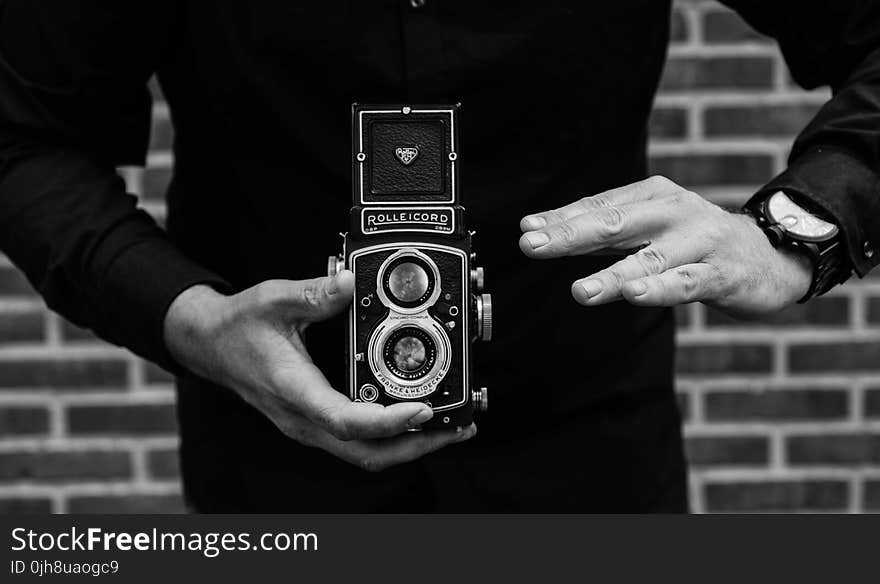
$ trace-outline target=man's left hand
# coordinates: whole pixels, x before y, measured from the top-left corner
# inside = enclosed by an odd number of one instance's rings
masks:
[[[797,301],[807,292],[812,278],[812,265],[806,255],[774,247],[751,217],[729,212],[663,177],[652,177],[643,181],[579,200],[564,207],[527,216],[521,222],[520,248],[529,257],[541,259],[573,255],[622,252],[630,254],[611,266],[574,282],[571,295],[582,305],[594,306],[622,299],[639,306],[671,306],[697,301],[712,305],[738,318],[756,318],[779,310]]]

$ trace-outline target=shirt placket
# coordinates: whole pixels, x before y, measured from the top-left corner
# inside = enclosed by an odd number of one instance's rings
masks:
[[[435,4],[441,0],[399,0],[401,4],[401,33],[403,57],[401,63],[406,95],[407,99],[414,101],[435,100],[442,100],[444,96],[446,65],[443,48],[441,30],[435,18]]]

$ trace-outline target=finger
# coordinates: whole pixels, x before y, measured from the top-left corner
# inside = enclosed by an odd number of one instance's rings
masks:
[[[670,180],[660,176],[655,176],[641,181],[613,189],[591,196],[585,197],[568,205],[555,209],[526,216],[521,220],[520,227],[523,232],[537,230],[549,225],[567,220],[579,215],[609,206],[617,206],[650,200],[659,194],[667,193],[679,187]]]
[[[571,289],[573,296],[580,304],[594,306],[621,299],[621,288],[629,281],[663,273],[669,268],[693,261],[697,256],[697,249],[687,245],[686,241],[674,246],[655,243],[642,249],[603,270],[574,282]]]
[[[283,396],[293,408],[336,437],[341,440],[366,439],[394,436],[428,421],[433,415],[432,408],[420,402],[404,402],[388,406],[372,403],[352,402],[349,398],[332,388],[320,370],[313,364],[304,360],[299,360],[278,374],[280,378],[276,385],[282,388]]]
[[[476,434],[476,426],[473,424],[460,430],[415,432],[389,439],[373,441],[355,441],[343,442],[328,436],[324,442],[318,442],[318,446],[338,457],[367,471],[376,472],[400,464],[413,461],[444,447],[469,440]]]
[[[313,322],[327,319],[345,310],[353,298],[354,286],[354,274],[348,270],[344,270],[335,276],[296,281],[290,280],[271,280],[260,285],[261,303],[274,309],[280,307],[287,319]]]
[[[618,206],[606,206],[545,227],[538,230],[525,233],[520,238],[520,248],[527,256],[535,258],[550,258],[591,253],[605,249],[629,249],[641,247],[647,243],[674,219],[673,209],[669,204],[658,201]]]
[[[718,268],[712,265],[703,263],[694,263],[680,266],[666,271],[661,274],[633,280],[623,285],[622,292],[624,298],[631,303],[642,306],[671,306],[710,299],[719,288],[721,279]]]

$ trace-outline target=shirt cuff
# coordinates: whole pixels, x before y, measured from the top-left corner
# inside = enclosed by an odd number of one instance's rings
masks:
[[[100,289],[95,291],[103,306],[98,309],[105,319],[104,330],[109,332],[108,337],[175,375],[183,373],[184,369],[170,354],[164,341],[164,322],[168,309],[180,293],[195,285],[202,284],[208,285],[225,294],[232,293],[232,286],[222,278],[189,259],[163,237],[153,237],[141,240],[120,252],[108,267],[100,281]]]
[[[857,274],[862,277],[880,262],[880,174],[855,156],[839,148],[821,146],[807,151],[790,161],[789,168],[770,182],[746,203],[747,207],[778,190],[801,195],[826,212],[841,229],[848,256]]]

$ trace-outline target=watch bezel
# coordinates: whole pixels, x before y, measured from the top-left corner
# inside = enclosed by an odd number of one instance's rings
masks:
[[[787,237],[800,242],[819,244],[833,240],[840,234],[840,230],[838,226],[824,219],[791,198],[788,194],[783,191],[776,191],[763,201],[761,207],[761,212],[768,224],[776,227],[785,233]],[[770,206],[773,199],[779,196],[784,197],[794,205],[815,218],[831,227],[829,232],[821,236],[813,236],[807,235],[793,231],[787,227],[782,223],[772,214]]]

